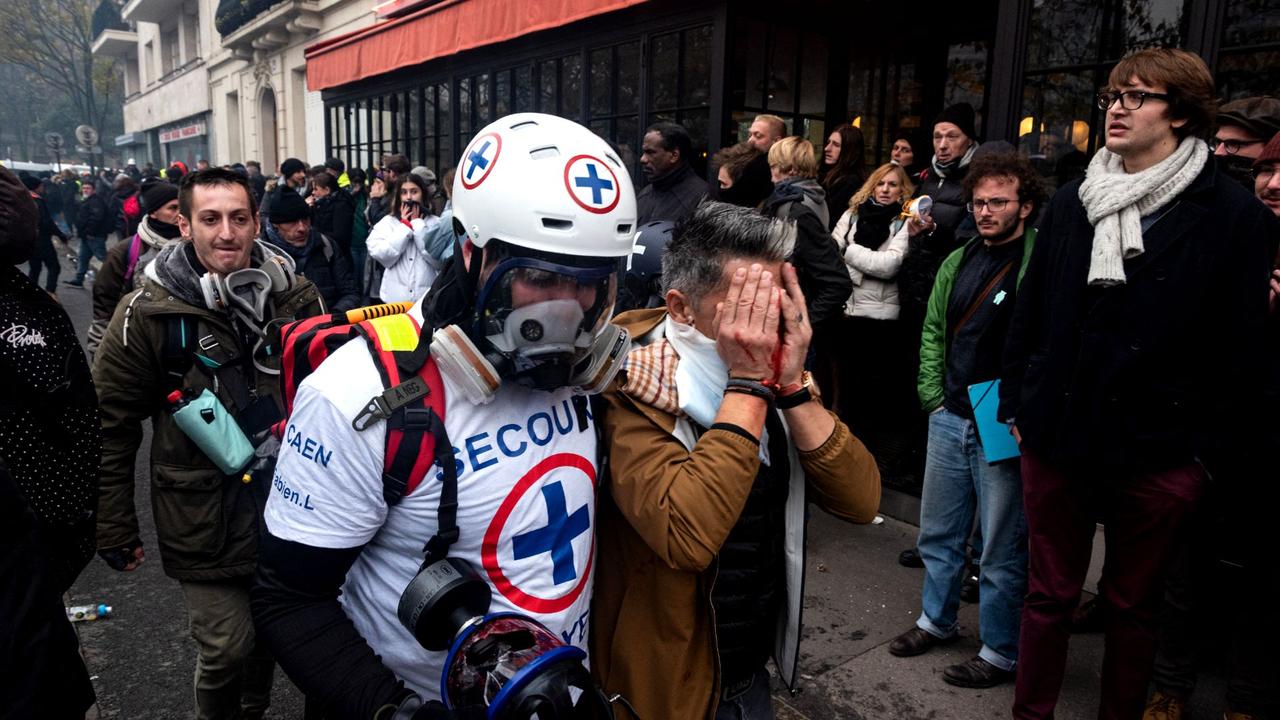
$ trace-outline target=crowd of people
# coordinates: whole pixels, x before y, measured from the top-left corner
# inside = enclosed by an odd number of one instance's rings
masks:
[[[898,560],[923,569],[919,618],[885,649],[913,658],[957,640],[961,601],[978,603],[980,652],[941,674],[954,687],[1014,686],[1013,718],[1054,718],[1072,631],[1104,631],[1099,718],[1182,719],[1200,666],[1199,608],[1227,598],[1228,720],[1271,717],[1277,708],[1276,632],[1263,613],[1277,586],[1269,568],[1270,446],[1280,435],[1271,407],[1280,390],[1277,247],[1280,243],[1280,99],[1259,96],[1218,105],[1208,67],[1184,50],[1146,49],[1122,58],[1097,96],[1103,142],[1089,164],[1054,188],[1008,142],[981,142],[972,106],[948,106],[931,125],[931,148],[905,133],[894,140],[890,162],[868,169],[860,129],[842,123],[817,148],[774,115],[756,116],[742,142],[719,150],[701,179],[687,129],[659,122],[644,133],[638,193],[616,148],[570,120],[531,113],[501,118],[475,136],[454,167],[435,172],[392,154],[369,170],[289,158],[268,178],[260,166],[128,168],[114,176],[0,177],[0,365],[21,382],[0,403],[0,481],[5,583],[2,611],[17,629],[3,662],[25,658],[6,702],[22,717],[81,717],[94,693],[58,603],[95,551],[113,569],[131,572],[147,559],[135,506],[134,467],[149,419],[151,497],[163,570],[181,585],[198,654],[194,688],[196,718],[262,718],[277,663],[307,697],[307,717],[397,719],[486,717],[451,694],[469,662],[485,668],[489,717],[564,717],[598,686],[618,717],[772,719],[769,659],[788,688],[798,683],[808,502],[852,524],[874,520],[883,476],[922,473],[919,541]],[[461,587],[485,597],[483,608],[530,618],[570,654],[496,632],[466,652],[440,626],[459,617],[431,605]],[[83,347],[57,300],[58,250],[78,236],[76,288],[92,287],[94,316]],[[1097,522],[1107,537],[1097,601],[1079,607]],[[524,675],[499,672],[513,656]]]

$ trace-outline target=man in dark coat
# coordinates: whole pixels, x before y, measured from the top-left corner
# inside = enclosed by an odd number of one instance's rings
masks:
[[[342,251],[335,241],[321,232],[314,224],[308,204],[294,193],[286,193],[278,198],[270,211],[271,226],[264,230],[267,240],[293,258],[297,274],[312,281],[330,312],[344,312],[360,305],[360,294],[349,254]]]
[[[38,283],[41,268],[46,269],[45,291],[55,295],[60,267],[57,251],[53,244],[53,237],[58,237],[64,244],[70,241],[55,222],[52,210],[48,202],[49,190],[54,190],[53,195],[57,194],[53,185],[47,181],[43,183],[35,176],[23,175],[22,181],[35,204],[39,215],[36,244],[29,263],[28,273],[31,280]]]
[[[355,210],[355,198],[350,194],[339,189],[337,180],[330,173],[316,173],[312,180],[312,193],[307,201],[312,204],[312,221],[316,229],[335,242],[340,251],[350,259],[351,257]]]
[[[1106,608],[1106,656],[1103,663],[1100,718],[1136,718],[1143,713],[1155,649],[1155,622],[1168,566],[1211,476],[1227,482],[1251,453],[1243,443],[1256,429],[1263,375],[1267,282],[1279,227],[1271,213],[1216,167],[1203,140],[1215,113],[1213,80],[1201,58],[1181,50],[1157,49],[1136,52],[1117,64],[1097,102],[1106,109],[1106,145],[1091,161],[1085,180],[1064,186],[1048,206],[1017,302],[1000,393],[1000,415],[1020,438],[1030,561],[1013,710],[1014,718],[1047,718],[1053,715],[1064,673],[1070,621],[1089,567],[1095,523],[1101,515],[1107,535],[1107,558],[1099,586]]]
[[[179,225],[189,242],[168,243],[145,269],[145,285],[122,300],[102,340],[93,367],[102,419],[103,442],[97,534],[100,555],[114,570],[134,571],[145,559],[135,502],[135,457],[143,439],[142,420],[151,419],[150,493],[163,571],[180,583],[199,656],[194,677],[196,718],[261,718],[268,706],[274,666],[263,644],[256,642],[247,593],[256,567],[263,497],[270,488],[272,464],[229,475],[178,426],[165,397],[177,389],[189,398],[209,393],[252,439],[280,418],[279,354],[263,352],[256,340],[269,323],[311,317],[324,311],[314,286],[304,278],[293,277],[282,252],[257,239],[257,214],[247,179],[231,171],[213,168],[189,176],[180,191]],[[248,306],[262,308],[260,316],[221,302],[209,302],[203,288],[211,282],[225,288],[229,277],[250,267],[282,278],[282,286],[239,285]],[[194,338],[199,346],[173,341],[180,337]]]
[[[89,269],[91,257],[97,257],[100,262],[105,261],[106,251],[106,236],[116,228],[116,217],[108,203],[93,182],[85,182],[82,187],[83,200],[77,213],[76,222],[80,243],[76,276],[74,280],[65,282],[70,286],[82,288],[85,277]]]
[[[690,215],[695,207],[707,196],[707,183],[694,172],[690,162],[693,152],[691,136],[683,126],[672,123],[658,123],[648,129],[643,139],[641,162],[643,172],[649,183],[637,193],[638,224],[642,225],[654,221],[678,221]]]

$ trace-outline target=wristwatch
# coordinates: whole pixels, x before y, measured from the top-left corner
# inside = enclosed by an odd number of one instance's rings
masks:
[[[778,408],[784,410],[795,408],[814,399],[812,374],[808,371],[803,371],[800,382],[780,387],[777,391],[775,403]]]

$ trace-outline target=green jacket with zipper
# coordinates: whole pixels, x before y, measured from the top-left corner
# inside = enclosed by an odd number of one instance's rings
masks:
[[[928,302],[926,317],[922,331],[917,389],[922,408],[927,412],[932,412],[942,406],[944,397],[944,378],[946,370],[946,348],[950,329],[947,325],[947,309],[955,278],[966,253],[974,243],[982,242],[981,236],[975,236],[947,256],[939,270]],[[1027,268],[1035,242],[1036,232],[1035,228],[1027,228],[1023,240],[1023,251],[1016,282],[1020,285]]]

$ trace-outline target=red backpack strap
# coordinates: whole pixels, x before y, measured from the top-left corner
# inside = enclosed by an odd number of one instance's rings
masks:
[[[437,365],[428,355],[430,336],[423,334],[417,322],[407,313],[363,321],[359,326],[372,345],[374,359],[386,391],[371,402],[369,408],[352,424],[359,429],[362,418],[368,424],[383,416],[387,421],[386,450],[384,456],[384,499],[393,506],[422,483],[433,464],[438,463],[446,473],[455,470],[453,452],[444,429],[445,399],[443,381]],[[456,511],[456,496],[451,503]]]

